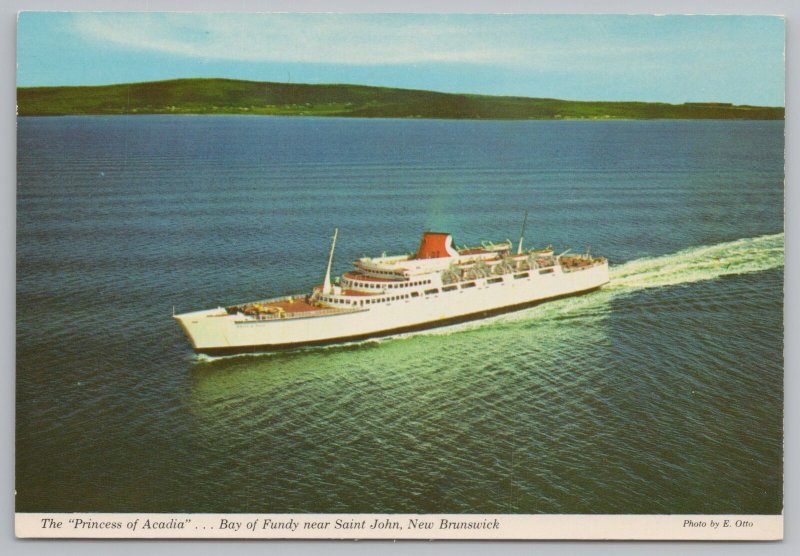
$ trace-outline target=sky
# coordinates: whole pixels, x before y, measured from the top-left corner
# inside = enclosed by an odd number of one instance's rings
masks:
[[[348,83],[466,93],[571,99],[664,102],[708,102],[784,106],[784,20],[771,16],[531,15],[380,14],[272,14],[24,12],[19,16],[17,34],[17,86],[93,85],[195,77],[214,77],[300,83]]]

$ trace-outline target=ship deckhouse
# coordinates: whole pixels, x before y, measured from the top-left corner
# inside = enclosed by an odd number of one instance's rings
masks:
[[[457,265],[484,260],[490,260],[508,252],[512,246],[510,241],[499,244],[486,243],[479,247],[466,247],[458,249],[454,246],[452,236],[446,233],[432,232],[424,232],[419,248],[415,254],[397,256],[370,258],[362,258],[354,262],[354,266],[368,276],[403,278],[444,270],[453,264]]]
[[[451,292],[450,285],[467,281],[466,287],[477,286],[476,280],[494,284],[504,281],[499,276],[510,274],[517,270],[530,270],[534,268],[551,269],[544,272],[552,272],[556,262],[551,249],[526,252],[521,252],[521,243],[517,254],[511,254],[512,244],[510,240],[499,243],[484,242],[479,246],[457,248],[450,233],[424,232],[417,253],[396,256],[364,257],[354,262],[354,270],[343,274],[338,285],[319,288],[314,292],[319,301],[336,306],[360,307],[372,304],[439,294],[439,287]]]

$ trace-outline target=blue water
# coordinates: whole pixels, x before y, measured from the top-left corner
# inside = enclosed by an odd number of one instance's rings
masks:
[[[17,286],[17,510],[30,511],[657,513],[781,513],[782,505],[783,122],[672,121],[500,122],[201,116],[20,118],[18,121]],[[458,245],[516,237],[525,208],[530,210],[526,243],[606,255],[613,265],[611,286],[597,294],[554,302],[514,315],[430,333],[326,349],[212,360],[195,357],[170,313],[305,291],[321,281],[332,228],[341,229],[334,267],[340,273],[358,256],[413,251],[424,229],[452,232]]]

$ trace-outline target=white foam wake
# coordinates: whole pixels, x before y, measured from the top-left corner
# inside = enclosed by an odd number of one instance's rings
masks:
[[[784,266],[784,233],[750,238],[745,238],[713,245],[689,248],[672,254],[649,258],[637,259],[611,269],[611,282],[606,289],[612,291],[623,289],[639,289],[668,286],[713,279],[726,275],[741,274],[763,271]]]

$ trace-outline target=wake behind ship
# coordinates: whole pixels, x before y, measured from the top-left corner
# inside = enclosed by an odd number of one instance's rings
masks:
[[[257,352],[356,341],[460,323],[526,308],[547,300],[589,292],[609,282],[608,261],[604,258],[587,255],[555,255],[551,248],[523,251],[521,236],[516,252],[512,253],[512,242],[484,243],[480,246],[456,248],[449,233],[425,232],[416,253],[396,256],[366,257],[355,260],[353,269],[332,284],[330,274],[338,229],[334,234],[323,284],[315,287],[310,293],[269,299],[225,307],[174,315],[187,335],[196,352],[214,356]]]

